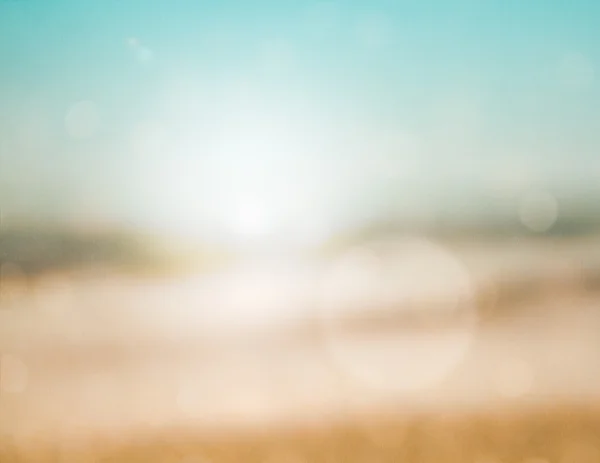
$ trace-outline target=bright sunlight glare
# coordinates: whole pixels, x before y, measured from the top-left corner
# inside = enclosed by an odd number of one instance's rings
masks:
[[[197,127],[191,122],[187,111],[185,121],[172,120],[165,130],[178,134],[169,138],[164,155],[153,159],[143,158],[141,168],[146,193],[154,200],[144,198],[143,204],[153,204],[153,211],[147,211],[143,226],[149,226],[168,237],[185,237],[200,241],[207,240],[233,248],[268,245],[276,242],[280,244],[288,239],[298,242],[315,244],[316,231],[335,229],[334,208],[331,200],[332,184],[339,181],[332,166],[324,168],[321,156],[325,148],[322,137],[325,128],[306,112],[291,117],[279,107],[271,107],[246,97],[225,102],[226,111],[216,110],[214,119],[207,128],[206,117],[198,117]]]

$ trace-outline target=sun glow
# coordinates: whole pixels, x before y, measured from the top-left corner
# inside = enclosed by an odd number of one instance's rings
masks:
[[[331,169],[324,168],[322,128],[309,117],[286,117],[278,111],[267,112],[260,104],[249,105],[246,100],[237,105],[225,105],[226,111],[216,111],[216,121],[205,134],[196,127],[185,136],[170,137],[163,152],[151,159],[142,158],[141,169],[147,194],[141,202],[152,205],[152,211],[147,211],[144,223],[170,237],[185,237],[200,240],[217,241],[231,247],[279,244],[289,238],[296,243],[313,243],[331,228],[332,213],[328,198],[334,176]],[[178,134],[180,124],[176,124]]]
[[[252,236],[265,235],[272,230],[273,225],[268,214],[261,205],[259,202],[248,201],[243,203],[236,209],[231,221],[231,228],[239,233],[237,234]]]

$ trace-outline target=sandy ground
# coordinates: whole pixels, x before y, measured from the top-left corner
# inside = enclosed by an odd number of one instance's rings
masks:
[[[101,336],[93,320],[71,320],[70,335],[53,338],[50,325],[38,331],[38,344],[31,341],[36,334],[32,331],[13,336],[3,344],[1,411],[0,430],[13,434],[113,431],[175,424],[213,426],[313,419],[323,416],[395,406],[404,411],[415,409],[470,409],[502,403],[550,401],[583,402],[600,400],[600,356],[598,300],[588,296],[547,303],[554,306],[554,315],[541,316],[536,312],[489,325],[462,327],[431,333],[352,334],[325,330],[317,339],[294,342],[263,337],[236,342],[208,342],[188,336],[178,339],[171,334],[160,340],[154,331],[151,337],[129,330],[127,338]]]
[[[259,331],[244,337],[237,331],[218,331],[229,323],[224,307],[216,317],[199,316],[196,307],[207,293],[198,279],[127,282],[117,277],[75,279],[54,275],[36,290],[15,285],[5,292],[0,313],[0,437],[26,442],[33,437],[58,441],[79,436],[121,436],[180,426],[187,429],[227,429],[272,424],[307,422],[385,411],[394,415],[432,411],[475,412],[546,404],[584,408],[600,402],[600,295],[581,289],[569,279],[568,264],[577,261],[577,252],[569,259],[523,259],[522,271],[531,275],[543,275],[550,287],[521,302],[519,308],[490,322],[475,320],[441,328],[355,332],[324,323],[313,337],[271,336]],[[476,253],[462,255],[472,270],[478,261],[477,276],[502,281],[503,266]],[[228,279],[223,287],[236,289]],[[246,321],[257,314],[249,311]]]

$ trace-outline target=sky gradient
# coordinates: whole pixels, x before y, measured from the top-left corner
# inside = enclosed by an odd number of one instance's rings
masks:
[[[228,221],[245,220],[248,228],[263,213],[285,223],[338,214],[337,220],[356,220],[376,214],[414,214],[454,198],[510,198],[527,188],[552,189],[554,195],[597,197],[600,174],[600,91],[597,72],[600,61],[600,5],[592,1],[501,1],[497,0],[312,2],[308,1],[178,1],[0,0],[0,198],[3,215],[68,220],[113,220],[143,224],[178,223],[184,228],[221,227]]]

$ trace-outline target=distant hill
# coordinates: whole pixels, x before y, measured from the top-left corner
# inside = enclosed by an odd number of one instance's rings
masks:
[[[9,263],[17,267],[23,272],[30,275],[48,271],[65,270],[80,267],[99,265],[133,269],[147,269],[165,264],[168,258],[162,255],[150,241],[144,237],[119,232],[101,233],[84,233],[67,230],[41,229],[30,227],[13,227],[0,230],[0,264]]]
[[[578,237],[596,234],[600,231],[600,218],[592,215],[586,216],[561,216],[551,228],[543,232],[535,232],[528,229],[516,217],[508,217],[496,216],[484,219],[477,218],[472,220],[460,219],[447,215],[429,223],[418,223],[388,220],[375,221],[363,227],[355,227],[332,239],[330,244],[334,247],[375,239],[405,235],[418,235],[441,239],[446,238],[450,239],[475,238],[482,240],[499,240],[523,237]]]
[[[234,250],[221,249],[206,243],[182,243],[175,239],[167,240],[140,233],[119,230],[113,231],[79,231],[66,228],[26,226],[0,226],[0,265],[10,262],[29,275],[47,271],[74,269],[89,266],[107,266],[133,272],[169,272],[184,269],[221,265],[235,254]],[[385,220],[373,221],[365,226],[348,227],[344,232],[333,237],[318,248],[326,253],[375,239],[408,235],[417,235],[434,239],[446,239],[495,241],[523,237],[573,237],[597,234],[600,230],[600,217],[565,215],[560,216],[552,228],[542,233],[534,233],[523,226],[517,218],[496,216],[482,220],[464,221],[448,215],[430,223],[413,223]]]

